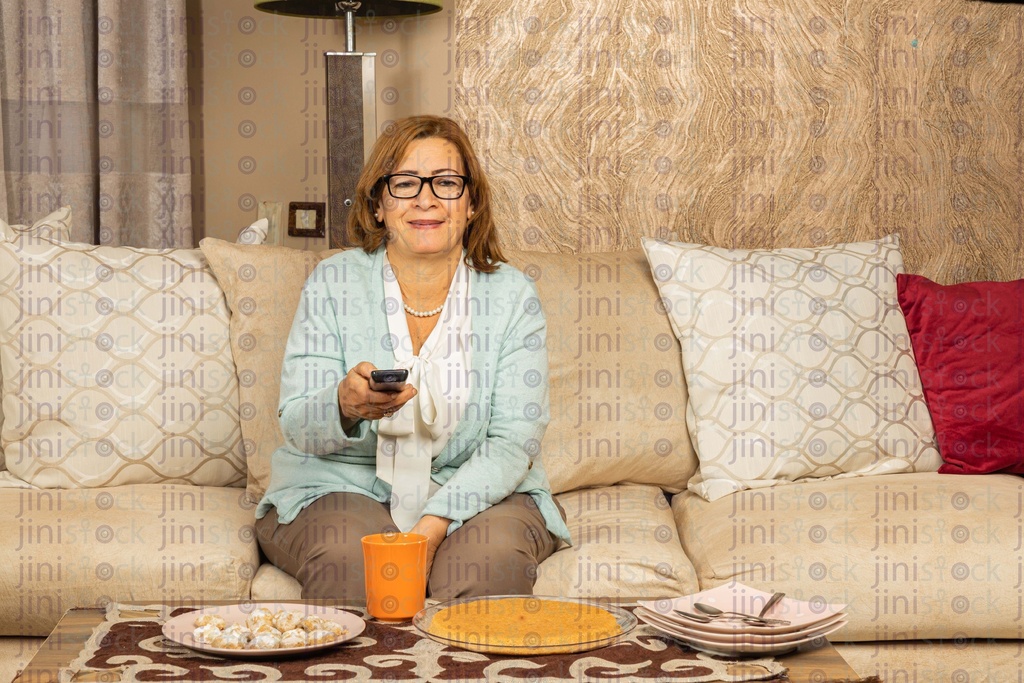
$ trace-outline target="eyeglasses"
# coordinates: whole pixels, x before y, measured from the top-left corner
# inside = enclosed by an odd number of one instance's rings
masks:
[[[420,193],[424,182],[429,183],[432,192],[438,199],[447,200],[453,200],[461,197],[470,178],[463,175],[442,175],[427,177],[405,174],[385,174],[381,179],[387,186],[392,197],[399,199],[409,199],[417,197]]]

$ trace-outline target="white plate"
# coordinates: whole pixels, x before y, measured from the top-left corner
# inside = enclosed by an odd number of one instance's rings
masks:
[[[712,654],[727,656],[746,655],[779,655],[794,650],[800,645],[817,640],[843,627],[848,621],[841,620],[813,635],[782,643],[764,643],[760,644],[747,642],[725,643],[713,642],[683,634],[675,630],[658,623],[638,610],[637,615],[638,619],[667,635],[680,641],[694,649]]]
[[[332,647],[357,637],[365,628],[365,621],[357,615],[336,608],[300,603],[246,602],[237,604],[210,607],[185,613],[169,619],[162,628],[165,637],[184,646],[201,652],[231,657],[250,658],[262,658],[313,652]],[[257,608],[264,608],[274,612],[281,610],[300,612],[307,616],[317,615],[346,627],[349,633],[329,643],[286,648],[266,649],[230,649],[218,648],[194,638],[195,620],[206,613],[222,617],[229,625],[236,623],[244,624],[248,616]]]
[[[831,627],[839,623],[846,624],[846,614],[840,614],[804,630],[795,632],[774,634],[760,634],[740,632],[724,634],[706,632],[664,619],[658,615],[642,607],[638,607],[635,611],[637,617],[647,623],[666,632],[670,631],[682,636],[712,643],[731,645],[738,643],[780,645],[821,635],[832,632]]]
[[[799,632],[844,612],[846,604],[830,605],[824,602],[806,602],[787,597],[778,602],[765,616],[771,618],[789,621],[790,625],[755,626],[739,621],[720,620],[707,623],[700,623],[678,614],[673,610],[680,610],[692,613],[700,613],[693,605],[698,602],[723,610],[755,615],[759,613],[772,594],[736,582],[732,582],[691,595],[670,599],[639,601],[638,604],[663,618],[686,627],[709,633],[744,633],[775,634]]]

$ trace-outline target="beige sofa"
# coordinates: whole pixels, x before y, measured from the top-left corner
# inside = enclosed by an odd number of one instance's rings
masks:
[[[849,624],[830,638],[858,672],[891,681],[1010,681],[1022,677],[1022,555],[1024,484],[1015,476],[955,477],[930,472],[796,483],[734,494],[709,503],[685,489],[698,464],[685,427],[686,395],[679,349],[642,251],[573,255],[515,253],[511,261],[535,281],[548,319],[552,419],[542,448],[545,464],[575,542],[540,565],[536,593],[620,598],[685,594],[734,580],[806,600],[848,604]],[[235,423],[218,425],[232,442],[221,452],[224,468],[204,476],[138,470],[108,478],[114,485],[96,486],[97,471],[60,479],[61,488],[39,488],[25,481],[53,476],[11,459],[19,391],[38,388],[4,382],[6,472],[0,473],[0,546],[7,561],[0,563],[0,655],[10,674],[24,664],[67,609],[113,601],[296,598],[299,584],[261,559],[253,531],[253,504],[269,473],[269,454],[277,439],[275,375],[302,281],[322,255],[276,247],[236,245],[205,239],[201,251],[188,252],[198,268],[176,286],[187,288],[193,275],[209,267],[218,286],[227,315],[205,321],[204,339],[230,340],[225,371],[227,400],[219,405]],[[0,311],[13,304],[30,279],[0,272]],[[139,264],[121,253],[74,255],[123,264],[126,273]],[[63,416],[67,423],[97,420],[95,402],[91,412]],[[201,391],[189,399],[201,405],[213,399]],[[4,355],[4,376],[14,361]],[[47,311],[54,320],[69,312]]]

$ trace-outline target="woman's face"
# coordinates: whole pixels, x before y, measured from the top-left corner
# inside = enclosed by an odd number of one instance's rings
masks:
[[[455,251],[461,253],[463,236],[472,213],[469,187],[456,199],[440,199],[434,193],[429,182],[423,182],[416,197],[402,199],[393,197],[387,187],[383,188],[376,215],[387,226],[389,237],[388,247],[389,255],[415,257],[451,255]],[[428,177],[466,174],[464,162],[456,146],[443,138],[424,138],[411,143],[404,158],[391,173]],[[414,188],[417,181],[410,179]]]

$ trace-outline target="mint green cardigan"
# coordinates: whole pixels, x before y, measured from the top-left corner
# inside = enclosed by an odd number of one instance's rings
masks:
[[[281,523],[290,523],[302,509],[321,496],[334,492],[354,492],[385,502],[390,499],[391,486],[376,476],[377,421],[360,421],[349,436],[341,427],[336,388],[351,367],[365,360],[382,369],[394,367],[394,339],[389,333],[385,311],[382,247],[372,254],[352,248],[322,261],[305,283],[284,354],[279,408],[280,424],[286,442],[273,453],[271,477],[267,492],[256,508],[257,519],[275,507]],[[449,534],[469,519],[515,492],[529,494],[536,502],[550,532],[570,544],[570,534],[552,498],[540,455],[542,438],[549,420],[548,373],[545,320],[534,285],[516,268],[502,263],[496,272],[489,274],[470,269],[473,340],[470,401],[448,444],[432,463],[431,477],[441,487],[427,502],[424,513],[452,519]]]

